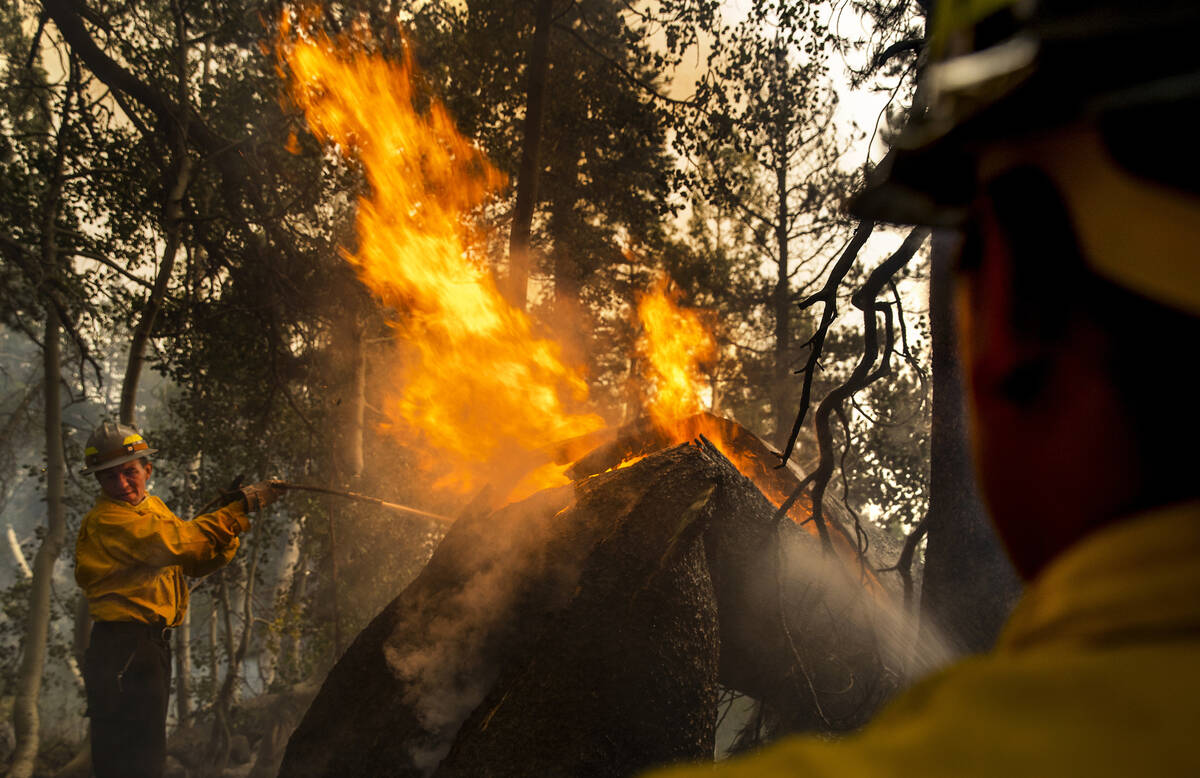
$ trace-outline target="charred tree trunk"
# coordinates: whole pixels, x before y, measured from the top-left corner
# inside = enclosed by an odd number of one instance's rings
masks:
[[[983,652],[992,646],[1020,591],[1020,582],[1001,546],[981,501],[970,456],[964,408],[963,381],[954,331],[951,264],[954,247],[950,234],[935,232],[932,241],[930,297],[933,359],[933,411],[931,435],[931,472],[929,513],[925,521],[928,538],[921,597],[922,629],[938,632],[954,650],[966,653]]]
[[[388,774],[418,776],[437,765],[449,750],[464,721],[471,721],[480,738],[459,745],[453,763],[467,766],[496,747],[483,718],[513,735],[524,718],[534,714],[525,705],[486,703],[499,678],[509,679],[510,700],[529,700],[536,690],[522,674],[540,646],[563,645],[562,626],[580,623],[575,607],[588,611],[593,596],[612,602],[613,576],[638,582],[615,609],[623,615],[633,609],[649,619],[660,581],[676,580],[663,571],[695,563],[694,547],[715,479],[712,468],[687,467],[689,453],[644,460],[636,466],[542,493],[491,514],[465,517],[451,528],[422,574],[360,634],[331,673],[290,743],[280,775]],[[694,660],[680,664],[699,676],[665,681],[663,710],[687,705],[669,690],[693,696],[715,679],[715,631],[706,627],[674,643]],[[698,737],[673,718],[636,737],[653,736],[668,750],[686,749],[679,741]],[[624,555],[625,565],[585,584],[581,576],[593,553]],[[586,732],[562,732],[563,764],[582,764]],[[647,484],[671,483],[672,497],[664,497],[658,512],[645,500]],[[705,624],[703,598],[693,589],[693,628]],[[658,534],[657,555],[636,545],[640,533]],[[704,579],[694,571],[677,578],[704,589]],[[618,748],[627,758],[640,747],[624,740]],[[610,617],[605,622],[610,641],[621,636]],[[712,747],[702,739],[692,747]]]
[[[506,662],[487,697],[471,712],[435,776],[518,776],[536,775],[621,776],[635,774],[652,765],[705,758],[714,750],[719,646],[715,600],[701,535],[715,486],[698,479],[680,484],[673,495],[639,500],[588,556],[571,603],[562,613],[550,613],[532,646]]]

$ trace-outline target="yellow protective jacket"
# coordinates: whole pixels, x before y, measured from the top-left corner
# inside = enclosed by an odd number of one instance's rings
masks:
[[[90,614],[95,621],[137,621],[173,627],[181,622],[188,603],[188,587],[184,576],[203,576],[229,563],[239,546],[238,534],[250,528],[248,519],[239,502],[186,522],[175,516],[159,498],[148,495],[137,506],[101,495],[82,522],[76,545],[76,580],[88,599]]]
[[[1028,589],[991,654],[962,661],[919,683],[891,703],[860,733],[834,742],[802,737],[789,738],[754,755],[711,766],[672,769],[653,774],[655,778],[814,776],[851,778],[875,776],[1200,776],[1200,503],[1160,510],[1110,526],[1081,542],[1053,563]]]

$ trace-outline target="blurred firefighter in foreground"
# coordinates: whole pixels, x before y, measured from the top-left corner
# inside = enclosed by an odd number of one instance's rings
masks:
[[[1194,159],[1194,117],[1200,114],[1200,63],[1193,38],[1200,27],[1200,2],[955,0],[935,3],[922,88],[927,108],[899,140],[890,167],[855,200],[859,215],[900,223],[933,225],[962,231],[957,306],[977,471],[995,525],[1029,586],[991,654],[968,659],[918,684],[887,707],[865,731],[838,742],[793,738],[718,768],[670,770],[662,777],[715,774],[733,776],[1200,775],[1200,479],[1196,477],[1197,389],[1192,364],[1200,338],[1200,169]]]
[[[109,422],[96,429],[87,442],[84,474],[94,473],[102,491],[81,525],[76,548],[76,580],[87,598],[93,626],[85,658],[84,671],[91,735],[93,772],[99,778],[161,776],[165,765],[165,724],[170,688],[170,629],[180,624],[187,608],[189,588],[185,576],[201,577],[229,563],[239,547],[238,535],[250,528],[247,512],[257,510],[275,499],[276,489],[268,482],[253,484],[225,496],[225,507],[186,522],[177,518],[158,497],[147,494],[147,483],[154,469],[148,457],[155,452],[134,428]]]

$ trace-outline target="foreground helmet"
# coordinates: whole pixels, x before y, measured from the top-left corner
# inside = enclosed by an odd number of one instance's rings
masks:
[[[1200,109],[1200,58],[1195,54],[1194,32],[1200,28],[1200,2],[1189,0],[936,0],[929,27],[926,63],[918,91],[919,109],[896,141],[892,153],[850,207],[858,216],[897,223],[955,227],[963,222],[982,180],[992,172],[1025,164],[1038,167],[1052,179],[1068,207],[1085,256],[1099,275],[1149,298],[1200,316],[1200,177],[1192,155],[1193,117]]]
[[[145,457],[156,452],[133,427],[113,422],[105,422],[90,435],[85,448],[85,467],[82,474],[90,474]]]

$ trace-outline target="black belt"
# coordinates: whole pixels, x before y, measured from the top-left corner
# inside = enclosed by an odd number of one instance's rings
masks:
[[[136,621],[96,621],[93,628],[101,628],[109,631],[142,634],[146,636],[169,644],[172,627],[166,626],[163,622],[151,623]]]

